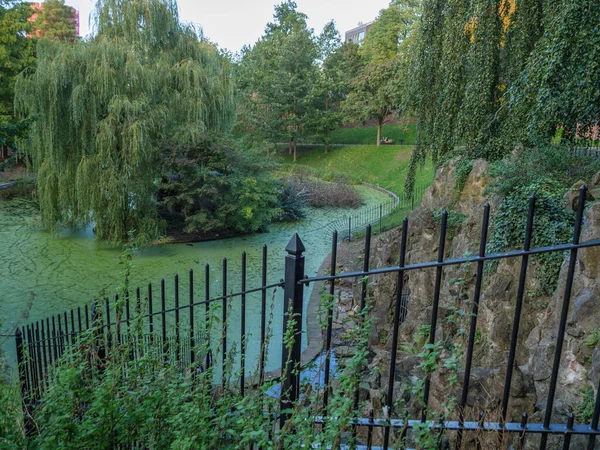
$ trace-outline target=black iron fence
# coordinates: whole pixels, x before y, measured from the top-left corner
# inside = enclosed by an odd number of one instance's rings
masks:
[[[190,269],[186,286],[188,292],[182,292],[179,275],[175,275],[171,284],[162,279],[157,287],[151,283],[143,290],[138,287],[132,295],[127,291],[120,297],[107,298],[26,325],[16,330],[15,336],[21,391],[27,405],[36,405],[43,396],[52,366],[65,354],[70,346],[75,346],[81,334],[89,330],[99,333],[95,338],[100,359],[105,358],[114,346],[131,338],[134,334],[134,326],[142,326],[145,344],[139,342],[140,352],[151,343],[160,347],[166,362],[183,366],[196,364],[204,371],[214,364],[217,377],[225,381],[223,376],[231,347],[235,343],[240,375],[239,386],[243,394],[250,370],[246,366],[247,349],[251,346],[254,354],[259,353],[258,371],[256,375],[259,381],[264,379],[266,363],[265,358],[269,309],[268,300],[273,300],[276,290],[284,286],[283,279],[279,283],[267,284],[267,245],[262,248],[261,283],[257,288],[247,288],[247,261],[245,251],[241,256],[241,289],[235,292],[229,289],[228,260],[223,259],[220,283],[223,291],[219,294],[211,293],[211,272],[208,263],[204,268],[204,293],[195,293],[195,272]],[[260,323],[254,323],[252,333],[248,332],[246,324],[247,315],[246,311],[247,303],[250,297],[254,305],[259,301]],[[233,338],[229,329],[233,319],[230,309],[236,307],[239,322],[235,324],[240,336]]]
[[[402,228],[398,266],[371,268],[371,225],[367,226],[362,271],[337,273],[338,238],[334,232],[329,273],[321,276],[307,277],[304,272],[305,247],[296,233],[286,248],[284,278],[280,283],[266,285],[266,253],[263,253],[263,273],[261,286],[248,290],[243,280],[241,292],[229,293],[227,286],[227,264],[224,260],[222,296],[212,297],[208,291],[200,302],[191,287],[187,305],[179,304],[178,277],[174,281],[174,307],[166,308],[164,281],[160,287],[160,306],[155,308],[155,293],[150,285],[147,290],[148,310],[143,317],[149,334],[164,343],[165,352],[175,352],[173,359],[192,363],[199,355],[194,352],[194,340],[211,337],[197,333],[194,327],[196,312],[212,303],[220,302],[223,316],[221,326],[226,327],[228,299],[238,298],[241,305],[240,342],[245,342],[245,300],[250,293],[260,293],[262,311],[260,343],[264,343],[265,335],[266,296],[269,289],[284,288],[283,312],[292,311],[295,316],[293,323],[293,345],[282,345],[282,367],[300,365],[302,327],[305,302],[305,286],[315,283],[327,283],[326,291],[332,299],[341,279],[355,279],[359,284],[359,312],[366,317],[372,300],[368,295],[369,287],[367,282],[385,274],[396,274],[397,282],[393,302],[392,337],[385,400],[381,408],[366,417],[360,417],[361,408],[359,390],[353,393],[356,418],[351,421],[356,431],[347,438],[350,444],[363,444],[368,448],[397,446],[400,438],[404,444],[417,429],[425,429],[437,436],[448,436],[458,449],[468,443],[479,448],[492,448],[484,445],[482,436],[491,434],[513,437],[513,448],[523,448],[526,441],[541,449],[547,449],[549,437],[562,439],[552,447],[570,448],[573,437],[585,437],[588,450],[594,449],[599,434],[600,395],[596,394],[592,417],[588,423],[578,423],[571,413],[565,423],[551,423],[556,409],[557,384],[578,253],[580,249],[600,246],[600,240],[580,241],[586,192],[581,188],[572,242],[541,248],[531,248],[535,210],[535,197],[531,198],[523,248],[502,253],[486,254],[486,248],[491,208],[487,204],[484,209],[478,255],[446,259],[447,229],[447,213],[442,214],[437,261],[407,263],[408,229],[412,225],[405,217]],[[411,416],[401,413],[394,401],[395,396],[400,327],[406,313],[411,314],[410,297],[405,294],[405,277],[416,271],[435,270],[435,285],[428,328],[428,341],[422,350],[425,355],[436,345],[441,320],[439,315],[445,267],[476,265],[475,283],[466,333],[466,352],[459,364],[464,374],[454,413],[441,419],[429,408],[435,370],[427,373],[423,387],[420,413]],[[531,420],[524,411],[519,422],[509,422],[510,397],[523,305],[526,300],[526,280],[530,257],[553,252],[568,253],[566,285],[563,295],[547,397],[540,404],[542,421]],[[467,400],[472,382],[472,368],[485,265],[503,259],[520,259],[520,272],[499,414],[495,421],[486,420],[482,413],[476,421],[467,420]],[[77,334],[101,319],[101,342],[105,343],[105,351],[110,352],[111,338],[126,339],[126,333],[119,332],[117,325],[128,328],[131,308],[140,308],[142,293],[138,290],[132,300],[125,298],[121,320],[116,320],[114,310],[109,301],[96,302],[92,308],[76,309],[20,328],[16,341],[21,385],[26,404],[42,398],[48,369],[77,338]],[[327,305],[324,338],[322,416],[314,417],[315,427],[335,418],[327,416],[334,375],[331,361],[335,353],[333,337],[334,303]],[[285,375],[282,381],[281,411],[288,411],[300,396],[300,375],[298,371],[284,371]],[[220,345],[223,365],[229,350],[226,337]],[[357,429],[367,429],[365,442],[358,442]],[[245,362],[247,343],[240,348],[242,367]],[[288,323],[288,313],[284,313],[281,318],[284,331]],[[382,430],[380,441],[373,437],[373,429]],[[242,369],[239,387],[243,394],[245,383]],[[209,353],[200,356],[210,364],[213,356]],[[180,314],[187,311],[188,326],[184,329],[185,320]],[[184,338],[190,342],[186,347],[177,344]],[[281,412],[279,419],[284,423],[288,416]],[[207,309],[204,313],[207,320],[211,317]],[[264,359],[258,366],[264,371]],[[575,448],[583,448],[579,440]]]
[[[594,145],[588,146],[573,146],[568,149],[575,155],[581,157],[587,157],[600,159],[600,143],[595,143]]]
[[[412,194],[404,193],[385,202],[354,214],[348,214],[332,222],[325,228],[330,234],[337,230],[337,236],[340,241],[347,240],[352,240],[353,235],[362,233],[367,225],[372,225],[375,230],[383,231],[383,219],[397,211],[406,214],[418,207],[429,184],[414,187]]]

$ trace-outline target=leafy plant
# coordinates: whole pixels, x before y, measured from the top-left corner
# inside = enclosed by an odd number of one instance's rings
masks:
[[[595,401],[593,388],[589,387],[588,388],[580,389],[579,392],[583,398],[576,408],[575,413],[578,423],[588,423],[591,421],[594,409]]]
[[[463,156],[457,163],[455,167],[455,189],[460,193],[464,188],[466,182],[473,168],[473,161]]]
[[[548,145],[540,144],[532,147],[524,148],[513,156],[492,163],[490,167],[490,174],[495,180],[492,185],[492,190],[502,196],[508,195],[515,189],[528,186],[534,183],[549,179],[554,180],[558,187],[569,187],[578,180],[588,180],[594,174],[600,170],[600,161],[596,158],[576,156],[565,145]]]
[[[585,344],[592,348],[597,346],[596,345],[600,342],[600,329],[596,329],[591,331],[585,341]]]
[[[572,236],[574,221],[574,213],[564,209],[563,196],[566,190],[560,183],[551,179],[541,179],[529,185],[517,187],[506,196],[493,218],[494,227],[489,245],[489,252],[500,252],[523,245],[530,199],[532,195],[536,194],[536,204],[531,247],[543,247],[555,245],[569,241]],[[540,264],[539,276],[542,289],[547,294],[551,294],[556,287],[560,270],[564,257],[561,252],[552,252],[538,255],[534,257]]]

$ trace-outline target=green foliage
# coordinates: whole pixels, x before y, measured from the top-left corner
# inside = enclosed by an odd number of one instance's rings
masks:
[[[32,30],[32,23],[27,20],[34,12],[28,3],[18,2],[0,2],[0,127],[13,115],[14,90],[16,79],[20,72],[33,65],[35,61],[35,39],[30,39],[25,36]]]
[[[305,14],[298,12],[296,3],[289,0],[275,6],[274,20],[267,25],[263,36],[252,48],[246,47],[242,49],[240,62],[236,68],[237,94],[240,104],[240,120],[237,126],[246,132],[251,132],[267,142],[275,142],[285,140],[290,142],[290,151],[301,134],[311,110],[311,98],[310,94],[317,70],[316,62],[319,56],[319,48],[312,29],[308,28]]]
[[[325,144],[325,152],[329,151],[328,146],[331,141],[330,133],[340,127],[344,119],[340,104],[349,93],[352,73],[351,62],[348,55],[348,46],[342,46],[340,36],[333,21],[326,25],[318,39],[322,63],[321,67],[316,72],[309,96],[312,106],[308,111],[305,129],[305,139],[313,136],[316,140]]]
[[[572,140],[577,132],[584,134],[597,123],[600,112],[600,74],[597,64],[600,59],[600,10],[595,0],[581,0],[577,1],[560,0],[548,3],[544,10],[543,27],[544,31],[537,43],[517,81],[509,92],[510,106],[520,121],[525,118],[517,130],[523,135],[553,137],[558,127],[563,127],[565,138]]]
[[[281,186],[278,196],[278,205],[281,211],[280,221],[296,221],[304,218],[306,215],[305,209],[308,203],[306,196],[305,196],[298,192],[293,187],[286,183]]]
[[[332,389],[328,409],[330,416],[337,419],[329,421],[317,431],[311,420],[322,411],[322,394],[315,390],[310,380],[301,386],[301,400],[286,411],[291,417],[282,430],[274,429],[273,413],[279,412],[279,399],[266,394],[274,388],[274,381],[247,387],[245,396],[241,398],[233,384],[223,391],[214,388],[215,369],[202,367],[202,361],[185,367],[164,362],[161,342],[144,339],[139,315],[132,317],[132,326],[125,334],[119,345],[113,335],[113,345],[105,362],[100,363],[97,353],[97,329],[79,335],[76,345],[69,347],[49,377],[43,400],[35,414],[35,433],[25,445],[33,449],[116,448],[138,446],[157,449],[169,448],[180,449],[213,448],[234,449],[257,445],[264,449],[295,448],[314,445],[338,447],[351,427],[350,419],[354,417],[354,398],[346,394],[357,389],[367,362],[367,344],[371,325],[366,308],[362,315],[364,325],[350,335],[357,351],[344,370],[336,375],[339,387]],[[295,317],[291,316],[284,337],[284,344],[289,350],[293,343]],[[20,448],[21,441],[11,435],[3,434],[1,438],[8,442],[4,448]],[[14,421],[21,413],[19,408],[0,411],[0,417]],[[240,375],[229,367],[226,376],[236,381]],[[202,343],[195,349],[200,355],[207,350]],[[287,366],[284,375],[299,368]]]
[[[466,215],[457,212],[450,209],[447,213],[447,228],[450,230],[458,230],[463,224],[467,217]],[[433,213],[434,218],[439,226],[442,220],[443,210],[434,210]]]
[[[595,403],[594,392],[593,388],[589,387],[589,388],[580,389],[579,393],[583,397],[581,401],[574,411],[578,423],[590,423],[593,415]]]
[[[344,113],[349,120],[364,122],[368,120],[375,119],[378,125],[378,132],[375,142],[379,147],[381,136],[381,128],[388,117],[395,112],[395,106],[398,95],[398,86],[394,79],[397,68],[394,60],[376,63],[372,62],[363,67],[352,82],[352,90],[342,105]]]
[[[219,133],[203,139],[193,146],[177,147],[161,154],[162,165],[168,173],[159,184],[158,198],[160,216],[167,221],[169,231],[177,232],[183,230],[187,233],[210,233],[227,232],[240,233],[264,231],[273,219],[279,218],[281,211],[278,207],[278,186],[274,177],[264,156],[251,150],[241,151],[234,142]]]
[[[585,137],[600,115],[600,73],[596,68],[600,36],[597,25],[600,20],[600,13],[593,0],[580,1],[506,0],[495,2],[480,0],[465,2],[458,0],[425,0],[415,46],[411,49],[413,78],[411,102],[419,119],[419,144],[416,148],[411,169],[412,174],[429,152],[435,162],[460,146],[459,153],[471,159],[482,157],[492,161],[500,159],[514,148],[516,143],[549,142],[555,135],[558,128],[564,128],[564,138]],[[410,175],[405,186],[412,190],[413,181]]]
[[[43,8],[37,11],[37,16],[34,25],[35,33],[38,38],[73,41],[77,36],[77,32],[75,20],[75,9],[66,5],[64,0],[46,0],[43,4]]]
[[[542,145],[524,148],[515,155],[493,163],[490,167],[490,174],[496,179],[492,188],[502,196],[508,195],[514,188],[530,185],[541,179],[550,178],[554,180],[561,186],[566,188],[572,186],[576,181],[590,179],[596,172],[600,171],[600,162],[595,158],[577,156],[569,151],[567,147],[559,145]]]
[[[20,417],[22,413],[18,381],[11,370],[8,368],[4,353],[2,349],[9,338],[2,338],[0,341],[0,449],[7,450],[17,450],[23,448],[24,441],[21,426],[22,426]],[[0,329],[2,329],[2,324],[0,321]]]
[[[596,329],[589,332],[589,334],[585,341],[585,344],[593,348],[597,346],[600,341],[600,329]]]
[[[514,248],[521,248],[524,240],[530,197],[536,194],[536,204],[532,240],[531,244],[532,248],[537,248],[555,245],[568,242],[571,237],[574,224],[574,212],[565,210],[563,199],[566,189],[552,179],[540,179],[527,186],[518,186],[506,196],[493,218],[494,228],[489,246],[489,252],[499,252]],[[538,255],[534,257],[540,267],[538,274],[542,289],[547,294],[551,294],[556,287],[560,270],[564,257],[563,253],[553,252]]]
[[[229,131],[234,115],[234,98],[229,66],[212,45],[199,40],[194,29],[179,22],[174,0],[153,0],[133,1],[103,0],[97,3],[95,15],[98,33],[92,40],[69,43],[58,43],[40,40],[38,69],[33,73],[21,75],[17,87],[18,110],[26,115],[41,115],[30,140],[22,148],[31,155],[37,176],[43,224],[52,229],[61,226],[84,226],[94,221],[97,237],[111,241],[121,241],[129,230],[135,229],[140,240],[150,242],[161,233],[162,225],[157,217],[155,204],[156,180],[162,173],[157,157],[161,151],[176,146],[193,145],[209,131]]]
[[[27,139],[36,117],[15,121],[13,120],[0,125],[0,149],[4,146],[12,148],[14,150],[18,150],[18,142]]]
[[[381,10],[377,18],[371,27],[361,47],[360,52],[367,61],[382,62],[396,58],[403,43],[410,36],[413,31],[413,25],[416,21],[420,12],[421,1],[417,0],[395,0],[386,8]]]
[[[473,160],[465,158],[461,158],[456,164],[455,169],[455,189],[460,193],[464,188],[466,182],[472,170],[473,166]]]

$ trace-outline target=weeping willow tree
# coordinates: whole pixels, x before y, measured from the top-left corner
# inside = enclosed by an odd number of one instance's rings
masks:
[[[419,30],[418,45],[414,55],[414,104],[419,121],[419,144],[413,152],[406,188],[412,190],[415,171],[429,153],[436,163],[460,148],[461,153],[469,158],[482,157],[493,159],[501,157],[520,137],[506,102],[507,92],[518,78],[543,31],[543,15],[548,12],[544,0],[473,0],[469,2],[458,0],[425,0]]]
[[[43,224],[50,228],[95,225],[96,237],[111,241],[122,241],[134,229],[139,240],[148,242],[159,235],[163,228],[156,211],[156,185],[161,172],[158,155],[172,147],[191,145],[209,132],[231,130],[235,109],[229,63],[213,46],[199,38],[194,28],[179,23],[176,1],[172,0],[98,0],[93,18],[97,33],[91,40],[71,43],[40,42],[37,71],[22,75],[16,86],[16,101],[19,112],[24,115],[40,115],[32,136],[25,149],[31,155],[37,178]]]

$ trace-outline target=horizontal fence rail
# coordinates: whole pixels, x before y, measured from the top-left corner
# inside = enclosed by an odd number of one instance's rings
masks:
[[[600,240],[580,242],[586,191],[586,187],[581,188],[576,216],[572,242],[543,248],[530,249],[535,212],[535,196],[531,198],[523,249],[486,255],[486,250],[490,213],[490,205],[485,205],[478,255],[449,259],[445,259],[445,246],[448,235],[448,213],[443,213],[441,222],[437,261],[406,264],[407,244],[409,222],[406,217],[403,222],[398,266],[375,269],[369,269],[371,229],[368,225],[365,238],[363,270],[337,274],[333,257],[329,275],[305,277],[299,282],[304,284],[328,282],[330,295],[334,293],[336,281],[349,278],[364,280],[380,275],[396,273],[398,277],[393,318],[392,343],[388,374],[388,388],[380,418],[357,418],[352,421],[355,427],[368,428],[367,441],[372,440],[374,427],[382,429],[382,448],[389,449],[394,435],[404,438],[411,429],[426,427],[434,434],[454,433],[454,446],[461,449],[467,438],[479,448],[483,448],[477,433],[493,432],[500,435],[509,434],[518,434],[517,444],[521,449],[528,434],[540,436],[537,445],[541,450],[547,448],[549,435],[562,436],[563,440],[562,448],[570,448],[571,436],[580,435],[588,437],[587,448],[591,450],[595,448],[596,438],[600,433],[598,425],[600,416],[600,385],[596,393],[594,413],[589,424],[575,424],[575,417],[571,414],[567,423],[550,423],[554,412],[558,376],[578,249],[600,246]],[[395,410],[394,397],[397,366],[398,332],[407,312],[411,311],[410,296],[397,294],[405,292],[405,275],[412,271],[435,269],[435,287],[429,329],[429,349],[436,344],[442,279],[445,266],[475,264],[477,270],[468,330],[468,342],[464,358],[464,380],[457,401],[456,420],[430,420],[431,413],[428,408],[432,380],[430,374],[426,377],[423,393],[421,418],[406,420],[402,417],[394,418]],[[527,413],[523,413],[521,421],[516,423],[506,421],[510,403],[513,367],[515,363],[518,334],[525,292],[525,283],[530,256],[555,252],[569,253],[566,288],[564,292],[548,393],[541,423],[530,423]],[[484,421],[482,411],[479,421],[470,421],[466,419],[467,399],[469,394],[477,326],[478,312],[481,296],[485,262],[516,258],[521,260],[521,268],[509,349],[500,415],[498,421]],[[326,355],[330,358],[335,354],[335,348],[331,342],[332,324],[330,320],[327,325]],[[321,424],[332,419],[327,417],[327,399],[330,394],[325,394],[323,408],[325,415],[314,419]],[[365,311],[366,285],[364,281],[359,311]],[[325,379],[330,380],[330,363],[325,364]],[[332,255],[337,253],[337,240],[334,236]],[[331,389],[331,385],[325,385],[326,393]],[[360,412],[356,402],[356,411]]]
[[[383,231],[383,220],[396,211],[407,213],[418,207],[429,184],[421,186],[415,187],[412,194],[404,193],[397,197],[354,214],[348,214],[328,224],[325,230],[330,234],[337,230],[337,236],[340,241],[347,240],[352,240],[353,235],[364,230],[367,225],[372,225],[375,230]]]
[[[290,417],[289,410],[301,399],[301,340],[306,286],[321,282],[324,298],[335,299],[325,303],[323,328],[322,378],[319,414],[312,416],[316,432],[336,418],[329,409],[336,389],[334,318],[336,314],[336,300],[342,280],[353,279],[356,284],[356,325],[359,329],[367,324],[373,300],[370,296],[370,283],[381,275],[397,276],[393,298],[379,299],[390,304],[391,343],[385,379],[381,374],[381,383],[385,391],[381,407],[364,417],[364,404],[360,390],[342,393],[352,400],[355,417],[349,421],[352,431],[342,444],[357,448],[407,448],[415,444],[415,433],[425,430],[437,439],[440,447],[444,437],[456,448],[499,448],[499,444],[489,447],[490,436],[512,439],[513,448],[573,448],[581,448],[594,449],[600,430],[600,387],[596,392],[592,417],[588,424],[577,423],[572,413],[565,423],[553,423],[559,375],[578,252],[582,248],[600,247],[600,239],[580,242],[587,188],[581,187],[571,242],[542,248],[531,248],[534,229],[536,197],[530,199],[523,249],[487,254],[490,206],[486,203],[483,212],[478,250],[475,255],[446,259],[448,235],[448,215],[445,211],[441,217],[436,261],[407,263],[409,228],[412,224],[405,217],[402,226],[397,266],[372,268],[372,224],[367,224],[364,239],[364,252],[360,270],[338,273],[339,233],[333,230],[329,270],[326,275],[306,276],[304,252],[310,253],[296,233],[287,246],[281,282],[267,285],[266,246],[263,250],[261,282],[257,288],[246,288],[246,255],[242,255],[241,290],[229,292],[227,260],[222,261],[222,291],[215,295],[210,292],[210,268],[205,268],[205,291],[200,299],[194,291],[194,272],[190,271],[185,304],[180,296],[179,276],[175,276],[169,293],[164,279],[157,290],[152,284],[143,292],[138,290],[121,298],[107,299],[29,324],[17,330],[16,344],[22,395],[31,410],[43,397],[49,370],[77,341],[80,334],[91,329],[100,330],[100,356],[105,357],[115,343],[128,339],[130,328],[142,323],[148,342],[156,342],[170,363],[184,366],[202,361],[200,366],[221,365],[225,374],[226,357],[232,346],[227,330],[233,299],[239,304],[239,365],[242,369],[240,380],[215,380],[217,384],[238,386],[242,396],[247,388],[246,367],[258,363],[259,373],[255,374],[260,383],[265,377],[265,353],[261,350],[251,361],[247,352],[251,345],[264,347],[267,331],[267,292],[283,288],[282,331],[292,324],[292,342],[282,346],[280,412],[270,417],[283,428]],[[474,284],[468,306],[464,336],[466,348],[456,363],[463,376],[457,387],[456,409],[445,415],[437,415],[431,405],[431,393],[439,379],[433,376],[437,368],[425,373],[420,394],[419,412],[409,414],[401,411],[396,403],[400,328],[411,313],[410,274],[416,271],[432,270],[435,278],[433,296],[426,323],[427,337],[420,351],[426,358],[440,342],[442,299],[448,295],[442,288],[447,269],[452,266],[474,266]],[[530,257],[549,253],[567,254],[566,284],[564,288],[546,399],[537,399],[541,409],[534,421],[527,411],[512,410],[510,396],[519,338],[519,331],[527,289],[526,281]],[[520,262],[520,271],[510,335],[505,369],[499,413],[490,418],[467,401],[472,388],[473,363],[486,264],[503,259],[513,259]],[[247,341],[246,304],[251,294],[260,295],[261,309],[260,332],[255,341]],[[210,309],[212,304],[220,306],[221,322],[217,325],[209,323],[216,312]],[[197,350],[199,342],[205,342],[203,353]],[[221,339],[217,347],[206,342],[216,340]],[[166,299],[169,294],[174,306],[168,306]],[[509,417],[521,417],[517,422],[508,421]],[[283,342],[283,336],[276,336],[277,342]],[[215,335],[208,330],[218,328]],[[580,439],[571,446],[571,439]]]
[[[196,362],[201,370],[206,370],[214,364],[222,367],[217,372],[222,379],[232,343],[226,340],[232,335],[228,330],[232,320],[239,319],[236,355],[241,372],[239,386],[243,393],[248,376],[252,375],[258,380],[264,380],[266,367],[265,352],[268,329],[269,301],[274,298],[274,293],[284,286],[283,280],[277,283],[267,283],[268,264],[267,259],[267,247],[263,246],[259,287],[247,288],[247,262],[245,252],[241,257],[241,289],[235,292],[228,290],[229,275],[227,258],[223,260],[221,277],[222,293],[211,292],[212,281],[209,264],[203,268],[204,292],[194,292],[197,286],[196,273],[190,269],[187,279],[187,292],[183,292],[179,276],[175,274],[171,284],[162,279],[158,285],[148,284],[146,288],[108,298],[37,321],[17,329],[15,336],[22,394],[28,404],[35,405],[43,397],[52,366],[65,356],[69,349],[76,347],[81,336],[91,330],[98,334],[100,358],[106,358],[113,346],[126,342],[135,334],[135,327],[140,327],[144,342],[137,343],[136,351],[142,352],[158,348],[164,355],[164,361],[169,364],[178,364],[184,367]],[[249,299],[260,304],[260,323],[253,323],[251,335],[246,324],[246,307]],[[247,349],[250,345],[258,355],[259,373],[251,374],[249,367],[245,365]],[[229,308],[233,308],[240,314],[233,316]],[[220,320],[218,324],[213,320],[220,314]],[[223,379],[223,383],[233,381]]]
[[[569,147],[569,150],[573,155],[581,157],[586,157],[600,159],[600,143],[596,143],[591,146],[575,146]]]

